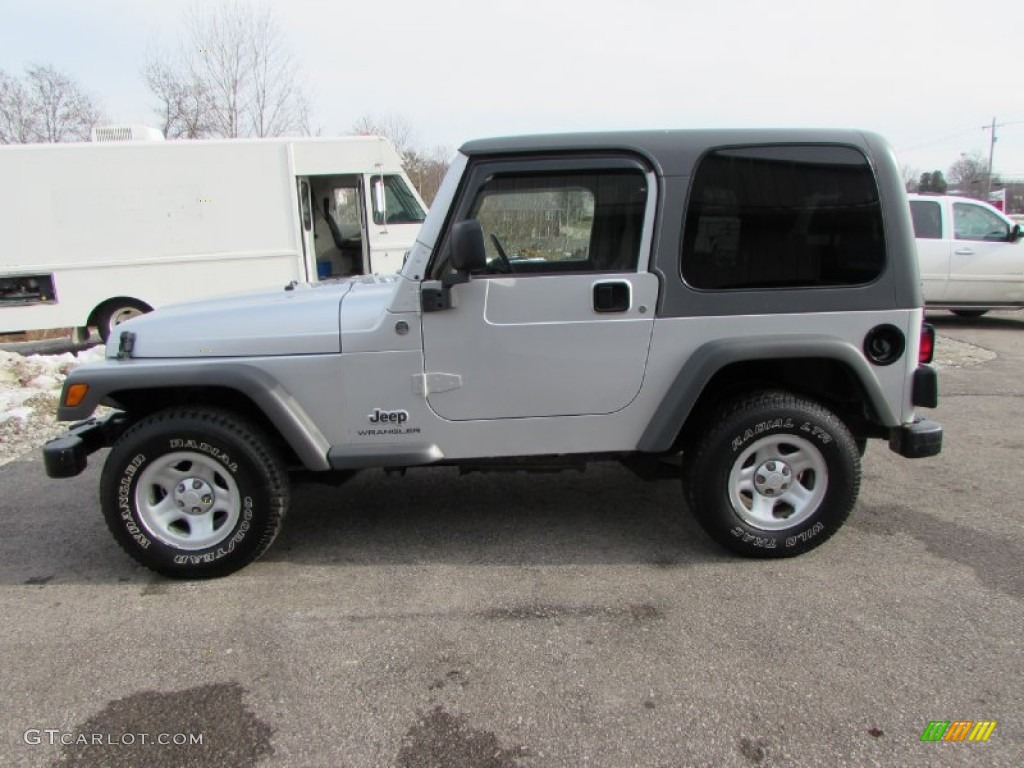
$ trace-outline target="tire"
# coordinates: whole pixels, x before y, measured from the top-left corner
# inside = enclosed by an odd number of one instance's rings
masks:
[[[261,556],[275,539],[287,510],[290,486],[284,463],[261,430],[236,415],[219,410],[197,407],[178,407],[155,413],[132,426],[114,445],[104,465],[100,482],[101,504],[107,525],[122,548],[139,563],[168,577],[188,579],[224,576],[241,568]]]
[[[146,313],[151,310],[141,303],[127,300],[114,301],[100,309],[96,316],[96,326],[102,340],[105,344],[115,332],[116,326],[129,319]]]
[[[949,310],[956,316],[969,319],[982,317],[983,315],[987,314],[989,310],[976,310],[960,309],[958,310]]]
[[[760,392],[736,401],[721,410],[698,439],[695,449],[684,452],[683,477],[685,496],[701,527],[718,543],[741,555],[755,557],[786,557],[800,554],[821,545],[843,525],[857,498],[862,472],[857,444],[839,417],[818,403],[779,391]]]

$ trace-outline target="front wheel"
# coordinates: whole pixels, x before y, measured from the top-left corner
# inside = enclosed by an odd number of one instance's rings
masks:
[[[823,405],[783,392],[763,392],[734,402],[719,412],[699,438],[694,449],[684,452],[684,490],[692,511],[705,531],[721,545],[742,555],[760,557],[784,557],[803,553],[823,543],[841,527],[857,499],[861,475],[860,458],[856,442],[840,419]]]
[[[150,311],[151,310],[140,302],[126,299],[122,300],[111,300],[96,313],[96,326],[102,340],[105,344],[115,332],[116,327],[126,321]]]
[[[121,547],[139,563],[164,575],[179,578],[201,578],[227,575],[256,559],[270,546],[277,534],[287,507],[289,490],[286,468],[268,440],[257,427],[230,413],[212,409],[183,407],[164,410],[139,421],[120,438],[107,458],[101,477],[101,504],[106,523]]]

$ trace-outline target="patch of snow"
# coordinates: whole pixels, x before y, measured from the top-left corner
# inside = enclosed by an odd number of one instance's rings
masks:
[[[55,420],[56,410],[61,388],[69,372],[78,365],[103,359],[105,350],[102,344],[74,354],[69,352],[56,355],[33,355],[25,357],[17,353],[0,350],[0,466],[32,450],[37,450],[48,439],[65,431],[69,425]]]

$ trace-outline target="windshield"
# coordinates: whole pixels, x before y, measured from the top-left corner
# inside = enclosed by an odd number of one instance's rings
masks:
[[[426,218],[416,237],[417,241],[401,271],[405,276],[418,280],[423,275],[447,214],[453,202],[468,161],[467,157],[461,153],[456,153],[431,205],[430,213]]]
[[[423,208],[412,191],[401,176],[395,175],[384,175],[385,205],[386,211],[380,211],[379,202],[375,195],[371,195],[373,202],[373,220],[376,225],[391,224],[420,223],[425,219],[426,215]],[[371,177],[371,188],[380,183],[381,175]]]

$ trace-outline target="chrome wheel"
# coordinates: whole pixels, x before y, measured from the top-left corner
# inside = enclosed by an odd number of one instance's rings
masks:
[[[729,499],[734,512],[749,526],[766,531],[778,531],[798,526],[813,515],[823,500],[828,486],[828,472],[826,459],[813,443],[799,436],[788,434],[775,434],[755,441],[736,457],[729,475]]]
[[[173,547],[191,551],[205,549],[220,543],[235,529],[242,507],[241,496],[236,482],[219,461],[208,455],[194,452],[176,452],[160,456],[141,472],[134,494],[140,521],[152,536]]]

